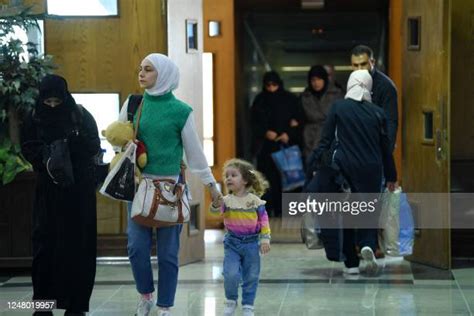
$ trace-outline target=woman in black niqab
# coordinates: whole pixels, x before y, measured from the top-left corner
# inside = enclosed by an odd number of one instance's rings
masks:
[[[270,183],[270,189],[263,197],[268,203],[268,207],[270,215],[281,216],[282,212],[281,205],[281,178],[278,170],[272,159],[271,154],[276,151],[280,150],[281,145],[300,145],[301,141],[301,126],[302,112],[300,109],[297,98],[292,94],[284,89],[283,82],[276,72],[271,71],[264,74],[262,92],[257,95],[251,108],[253,136],[254,142],[254,150],[257,157],[257,169],[263,173]]]
[[[39,89],[40,93],[34,109],[26,118],[22,128],[22,153],[32,164],[38,175],[33,213],[33,227],[32,234],[33,256],[32,274],[33,288],[33,300],[57,300],[56,308],[67,310],[65,315],[84,315],[89,309],[89,302],[94,283],[96,266],[96,191],[94,158],[101,147],[95,120],[87,110],[77,105],[68,90],[66,79],[56,75],[47,75],[41,82]],[[67,139],[74,176],[74,184],[65,187],[55,183],[46,170],[43,157],[49,145],[59,139]],[[47,312],[34,312],[38,315],[54,315]]]

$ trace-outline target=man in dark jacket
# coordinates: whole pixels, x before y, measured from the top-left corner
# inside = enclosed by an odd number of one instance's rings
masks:
[[[373,103],[379,106],[384,110],[387,121],[387,131],[391,149],[393,152],[396,142],[398,124],[398,104],[396,87],[391,79],[375,67],[375,61],[373,51],[370,47],[363,45],[358,45],[352,49],[351,56],[351,62],[353,70],[358,70],[363,69],[368,70],[372,77],[373,82],[372,93],[372,103]]]

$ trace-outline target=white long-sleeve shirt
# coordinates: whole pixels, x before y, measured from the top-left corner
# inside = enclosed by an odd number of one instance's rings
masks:
[[[207,160],[204,154],[201,143],[197,133],[193,112],[191,112],[181,132],[181,135],[185,156],[186,165],[190,168],[191,172],[199,177],[201,181],[205,185],[216,182],[216,181],[208,165]],[[128,118],[128,103],[129,99],[127,98],[122,107],[119,116],[119,121],[127,122]],[[150,175],[143,174],[146,176],[152,176]]]

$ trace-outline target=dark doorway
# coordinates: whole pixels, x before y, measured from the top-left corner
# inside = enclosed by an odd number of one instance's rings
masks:
[[[335,65],[335,79],[344,88],[350,72],[350,51],[356,44],[366,44],[373,48],[377,59],[377,65],[384,73],[387,67],[388,0],[362,0],[357,2],[348,0],[332,0],[318,1],[324,4],[324,8],[318,10],[310,9],[302,9],[302,0],[283,0],[279,1],[259,0],[241,0],[235,2],[236,7],[237,67],[237,156],[253,161],[255,155],[252,151],[251,141],[252,137],[249,127],[249,109],[255,97],[262,89],[262,76],[265,71],[271,69],[277,71],[283,79],[286,89],[298,96],[306,86],[307,72],[312,64]]]

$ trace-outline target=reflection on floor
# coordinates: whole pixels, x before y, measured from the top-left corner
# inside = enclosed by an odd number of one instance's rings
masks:
[[[378,260],[382,272],[376,277],[345,278],[341,273],[342,264],[327,262],[323,250],[307,250],[303,244],[280,244],[274,243],[270,253],[262,258],[262,271],[255,309],[255,315],[289,315],[293,316],[310,315],[471,315],[474,310],[474,269],[470,268],[445,271],[412,264],[399,258],[387,258]],[[206,257],[204,261],[184,266],[180,270],[178,290],[173,315],[209,316],[222,315],[224,296],[221,271],[223,255],[222,242],[222,231],[207,231],[206,236]],[[116,265],[99,264],[89,315],[99,316],[106,315],[133,315],[138,296],[135,290],[130,267],[125,263]],[[14,311],[6,309],[6,301],[30,300],[32,294],[30,276],[17,277],[0,279],[0,315],[31,315],[31,311]],[[55,311],[55,315],[63,315],[63,311]]]

